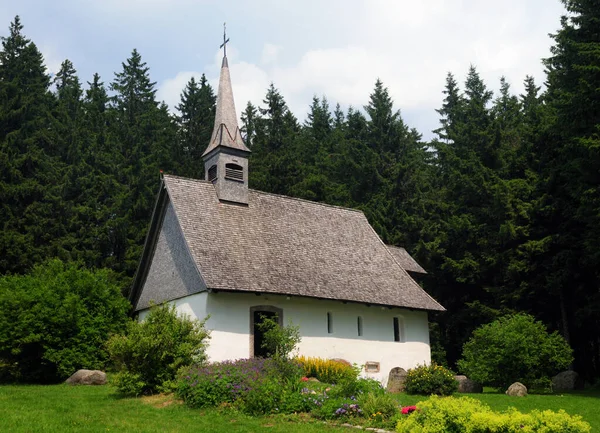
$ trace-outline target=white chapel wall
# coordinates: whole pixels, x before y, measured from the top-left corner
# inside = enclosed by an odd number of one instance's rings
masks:
[[[178,311],[202,319],[210,314],[206,327],[212,330],[208,351],[209,360],[213,362],[251,357],[250,332],[250,307],[265,305],[281,308],[286,325],[290,319],[295,325],[299,325],[302,339],[298,349],[300,355],[328,358],[340,358],[363,366],[367,362],[379,362],[380,372],[367,373],[363,371],[363,375],[386,382],[390,369],[395,367],[412,368],[419,364],[430,363],[429,335],[427,313],[396,308],[392,309],[335,301],[329,301],[264,294],[260,296],[252,294],[221,292],[209,294],[205,292],[172,301]],[[394,341],[393,317],[398,317],[404,325],[403,343]],[[327,312],[331,313],[332,334],[327,333]],[[362,336],[358,336],[358,315],[362,318]]]

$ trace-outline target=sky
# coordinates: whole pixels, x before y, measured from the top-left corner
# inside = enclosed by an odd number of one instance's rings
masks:
[[[470,64],[474,65],[490,89],[497,91],[500,77],[505,76],[515,94],[522,93],[525,76],[531,75],[543,86],[545,75],[541,59],[549,56],[552,39],[548,36],[558,29],[565,10],[560,0],[256,0],[250,1],[231,0],[0,0],[0,36],[7,36],[10,22],[19,14],[26,34],[43,53],[48,71],[56,72],[64,59],[72,60],[82,82],[87,83],[97,71],[108,85],[135,47],[149,67],[151,79],[156,82],[157,97],[174,109],[188,80],[204,73],[216,90],[222,51],[219,47],[223,40],[223,23],[227,22],[227,35],[230,39],[227,49],[237,112],[241,112],[249,101],[260,107],[271,81],[280,91],[292,112],[303,122],[314,96],[326,96],[333,110],[337,102],[345,110],[350,106],[360,109],[367,104],[377,78],[382,80],[406,123],[429,139],[433,137],[432,130],[439,126],[439,117],[435,110],[441,106],[446,75],[452,71],[462,88]]]

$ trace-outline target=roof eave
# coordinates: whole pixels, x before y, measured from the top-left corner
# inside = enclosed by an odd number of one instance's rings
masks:
[[[347,299],[335,298],[329,298],[316,296],[292,294],[283,292],[255,291],[239,289],[223,288],[208,288],[207,290],[211,293],[223,292],[253,294],[262,296],[263,295],[270,295],[290,297],[323,300],[336,302],[358,304],[376,307],[384,307],[390,309],[395,308],[399,308],[414,311],[422,311],[443,312],[447,310],[444,307],[438,304],[441,309],[416,307],[412,306],[395,305],[367,302]]]

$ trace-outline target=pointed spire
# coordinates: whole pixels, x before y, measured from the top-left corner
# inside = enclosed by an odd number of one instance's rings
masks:
[[[211,141],[203,155],[204,157],[219,146],[228,147],[248,152],[250,151],[243,142],[238,124],[233,95],[226,51],[226,44],[229,40],[224,33],[224,41],[221,47],[225,49],[221,68],[218,92],[216,106],[216,111],[214,127]]]

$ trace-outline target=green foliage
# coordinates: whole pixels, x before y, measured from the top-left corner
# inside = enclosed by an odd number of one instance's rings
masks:
[[[56,259],[35,267],[31,273],[23,276],[16,275],[0,277],[0,377],[6,381],[53,382],[63,380],[80,368],[103,369],[108,358],[104,345],[110,334],[121,331],[126,323],[129,304],[121,295],[113,273],[107,270],[87,270],[73,263],[64,263]]]
[[[221,362],[202,367],[194,366],[182,369],[178,376],[177,393],[184,401],[188,405],[195,408],[204,407],[212,407],[227,403],[231,403],[243,412],[253,415],[276,413],[290,413],[308,410],[308,397],[300,393],[302,370],[296,362],[279,359],[272,359],[252,358],[254,359]]]
[[[459,361],[459,369],[470,378],[483,384],[503,389],[507,388],[511,383],[518,381],[530,387],[542,380],[547,380],[557,373],[567,368],[572,361],[572,351],[564,339],[556,332],[549,334],[543,324],[535,320],[532,316],[524,314],[517,314],[501,318],[476,330],[470,340],[465,345],[463,351],[463,359]]]
[[[263,347],[275,358],[284,360],[288,360],[290,355],[301,341],[299,326],[294,326],[291,322],[284,326],[280,326],[276,316],[273,318],[262,315],[260,324],[257,324],[259,330],[263,332]]]
[[[319,401],[315,406],[310,413],[318,419],[330,420],[339,419],[345,420],[352,416],[359,415],[357,402],[349,397],[333,396],[327,396]],[[349,408],[352,404],[352,409]]]
[[[399,410],[399,406],[397,401],[391,394],[376,392],[369,392],[361,395],[357,400],[359,405],[363,412],[364,416],[372,418],[382,418],[383,420],[391,418],[398,414]]]
[[[152,306],[146,318],[142,321],[130,321],[124,334],[112,336],[107,344],[107,348],[118,372],[114,378],[115,384],[121,393],[128,395],[137,395],[172,390],[175,385],[174,381],[177,371],[182,367],[194,364],[202,364],[206,359],[205,350],[210,333],[204,328],[205,321],[200,322],[187,317],[178,315],[173,305]]]
[[[440,398],[434,396],[428,400],[417,404],[418,410],[407,416],[399,418],[396,431],[400,433],[493,433],[541,432],[552,433],[570,432],[577,433],[587,433],[591,431],[590,425],[582,420],[580,416],[571,416],[562,410],[558,412],[534,410],[530,413],[524,414],[511,407],[505,412],[494,412],[485,404],[475,399],[467,397],[456,398],[452,397]]]
[[[454,379],[454,373],[442,366],[433,363],[430,365],[422,365],[408,370],[405,385],[405,390],[408,394],[437,395],[450,395],[458,390],[458,382]]]
[[[303,368],[305,377],[312,377],[318,379],[319,381],[331,384],[337,384],[346,381],[355,381],[357,378],[359,373],[358,369],[339,361],[322,359],[323,358],[309,357],[303,356],[296,358]]]
[[[348,378],[331,388],[329,394],[332,396],[336,396],[350,398],[356,398],[362,395],[367,394],[384,395],[385,390],[379,381],[371,378]]]

